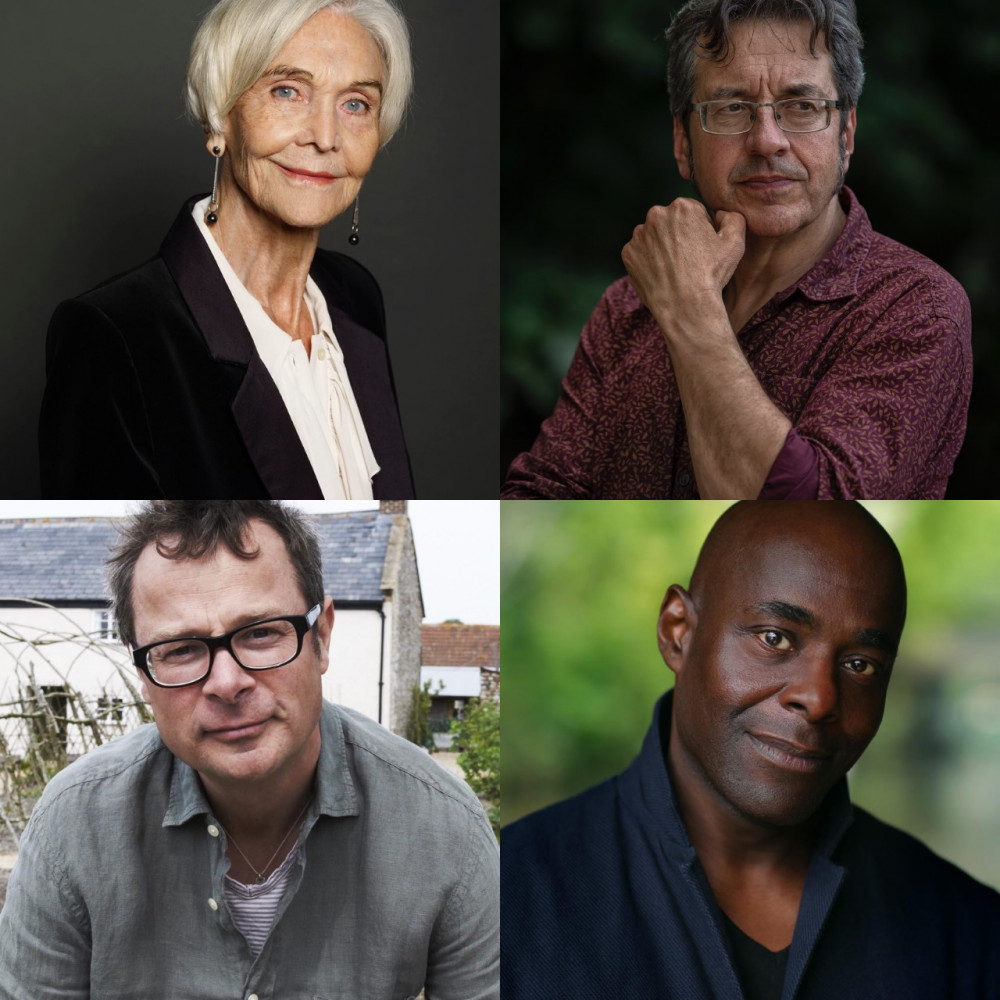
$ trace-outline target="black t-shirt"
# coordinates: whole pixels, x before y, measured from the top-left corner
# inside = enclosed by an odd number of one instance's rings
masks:
[[[785,976],[790,946],[778,952],[773,952],[747,935],[723,913],[726,928],[731,943],[739,977],[747,1000],[780,1000]]]
[[[790,948],[786,948],[779,952],[773,952],[747,935],[723,913],[726,928],[732,947],[737,971],[747,1000],[780,1000]],[[660,727],[660,745],[665,765],[668,760],[669,734],[669,716],[663,712]]]

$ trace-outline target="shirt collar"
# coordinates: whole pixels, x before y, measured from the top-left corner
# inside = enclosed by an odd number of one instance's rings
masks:
[[[336,817],[359,814],[358,797],[347,759],[347,746],[341,716],[336,706],[324,701],[320,720],[321,748],[316,780],[315,813]],[[210,813],[211,809],[195,770],[175,756],[173,760],[168,806],[162,823],[163,827],[180,826],[197,816]]]
[[[695,852],[683,823],[670,778],[662,747],[667,745],[672,716],[673,691],[669,691],[659,701],[654,709],[653,722],[645,738],[639,756],[618,779],[623,800],[630,811],[643,811],[665,838],[665,846],[690,860],[694,860]],[[853,821],[853,808],[850,802],[846,778],[841,778],[828,794],[819,809],[819,836],[813,854],[829,858]],[[661,744],[661,723],[664,728]]]
[[[873,231],[867,214],[851,190],[844,185],[840,194],[840,203],[848,216],[841,233],[826,255],[794,284],[777,295],[776,299],[781,303],[797,291],[814,301],[828,301],[855,296],[858,292],[859,273],[869,252],[873,236]]]
[[[305,352],[301,342],[293,339],[272,320],[262,306],[241,281],[204,220],[209,198],[204,198],[193,205],[191,215],[217,266],[241,314],[257,350],[270,372],[278,371],[293,350]],[[332,324],[323,294],[311,276],[307,274],[304,298],[316,325],[316,334],[331,343]]]
[[[331,816],[359,815],[360,811],[357,794],[348,764],[347,747],[341,713],[335,705],[324,701],[321,722],[322,745],[317,775],[317,787],[316,800],[319,813]]]
[[[661,718],[668,729],[672,715],[673,691],[668,691],[655,706],[652,724],[645,737],[640,754],[618,779],[624,804],[632,811],[646,814],[642,821],[644,827],[656,829],[665,837],[665,844],[690,860],[694,858],[695,854],[682,821],[661,747]]]

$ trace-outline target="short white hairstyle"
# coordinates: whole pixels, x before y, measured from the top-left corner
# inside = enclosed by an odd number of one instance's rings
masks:
[[[381,52],[384,69],[383,90],[380,105],[379,131],[380,145],[385,145],[400,126],[413,86],[409,34],[405,19],[391,0],[220,0],[205,17],[193,41],[187,74],[186,101],[189,114],[210,134],[222,133],[225,120],[241,96],[258,81],[282,48],[315,13],[327,8],[353,17],[369,34]]]

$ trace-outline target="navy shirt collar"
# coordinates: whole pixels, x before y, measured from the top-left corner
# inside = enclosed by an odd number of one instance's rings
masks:
[[[661,697],[654,710],[653,720],[639,755],[618,779],[618,792],[622,807],[637,827],[658,842],[667,862],[678,866],[686,880],[702,897],[715,922],[721,940],[725,938],[722,928],[722,916],[683,823],[669,775],[661,742],[662,735],[669,737],[673,696],[672,690]],[[818,840],[811,859],[789,955],[783,997],[794,997],[830,910],[839,894],[846,870],[831,859],[832,855],[853,821],[853,809],[849,799],[846,778],[842,778],[830,791],[820,808]]]
[[[626,807],[641,810],[653,822],[665,841],[684,853],[693,852],[679,809],[666,764],[664,751],[668,741],[672,717],[673,691],[667,691],[654,707],[652,724],[647,732],[639,755],[620,777],[620,791]],[[820,808],[819,834],[814,854],[830,858],[853,821],[853,808],[850,801],[845,777],[832,788]]]

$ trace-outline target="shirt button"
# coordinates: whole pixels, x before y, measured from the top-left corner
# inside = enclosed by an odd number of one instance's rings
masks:
[[[209,898],[208,903],[209,907],[214,911],[218,911],[218,905],[217,901],[213,898]]]
[[[214,824],[208,826],[207,829],[208,834],[213,837],[218,837],[220,833],[219,829]]]
[[[325,349],[321,348],[318,353],[319,360],[326,360],[326,353]]]
[[[691,476],[685,473],[680,476],[678,480],[680,486],[684,487],[688,486],[691,480]]]

